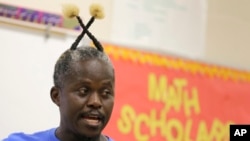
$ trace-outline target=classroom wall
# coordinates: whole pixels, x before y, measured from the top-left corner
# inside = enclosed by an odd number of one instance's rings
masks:
[[[239,0],[241,1],[229,0],[231,1],[223,0],[218,1],[216,0],[208,0],[207,3],[205,38],[205,48],[204,53],[201,57],[196,57],[196,59],[209,63],[246,70],[250,70],[250,62],[248,58],[248,53],[250,49],[248,46],[250,41],[249,39],[250,21],[249,11],[250,2],[247,0]],[[75,3],[79,5],[81,9],[87,9],[91,2],[98,2],[102,4],[105,8],[106,18],[101,21],[97,21],[96,23],[92,25],[91,30],[100,40],[105,41],[110,41],[111,37],[113,10],[114,0],[85,0],[84,3],[80,0],[72,0],[74,1],[65,0],[49,1],[49,5],[47,1],[39,0],[35,2],[31,0],[24,0],[20,1],[12,0],[4,1],[6,0],[0,0],[0,2],[3,2],[11,4],[24,6],[33,8],[38,10],[46,7],[46,11],[50,12],[61,13],[61,4],[64,3],[71,2]],[[81,14],[85,21],[89,19],[89,13],[85,10],[81,10]],[[191,58],[187,56],[183,57]],[[153,51],[157,51],[157,49]]]
[[[11,132],[18,132],[22,131],[26,132],[30,132],[58,125],[59,114],[56,106],[51,102],[49,94],[50,94],[50,89],[52,85],[52,73],[54,64],[60,54],[74,41],[72,37],[55,36],[51,37],[51,40],[47,40],[42,32],[36,32],[28,30],[23,31],[23,29],[10,27],[11,26],[0,24],[1,49],[5,50],[0,52],[1,59],[0,60],[1,68],[0,79],[1,77],[0,86],[0,109],[1,113],[0,130],[0,138],[6,137]]]
[[[35,2],[32,0],[7,0],[9,1],[4,0],[0,0],[0,2],[13,5],[15,6],[19,6],[36,10],[40,10],[45,12],[49,12],[61,15],[62,13],[62,5],[68,3],[73,3],[79,6],[80,11],[79,15],[82,17],[84,22],[88,21],[90,17],[89,11],[89,7],[91,3],[99,3],[104,7],[105,7],[105,18],[100,21],[101,20],[96,20],[94,24],[90,27],[90,31],[97,37],[101,40],[108,40],[110,37],[111,20],[109,19],[113,16],[111,15],[112,5],[112,0],[83,0],[85,1],[79,0],[36,0]]]
[[[207,19],[206,42],[206,49],[204,59],[209,62],[213,62],[215,64],[219,64],[224,66],[228,66],[245,70],[250,70],[250,59],[249,55],[250,49],[250,14],[249,16],[250,11],[249,7],[250,7],[250,0],[208,0],[208,14]]]

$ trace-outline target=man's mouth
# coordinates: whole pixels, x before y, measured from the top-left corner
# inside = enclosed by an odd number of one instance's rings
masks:
[[[95,127],[100,126],[100,124],[103,122],[101,122],[103,118],[101,115],[93,114],[88,114],[86,115],[82,115],[81,120],[82,118],[87,125]]]

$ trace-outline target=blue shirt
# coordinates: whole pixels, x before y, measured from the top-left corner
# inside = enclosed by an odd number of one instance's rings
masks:
[[[9,137],[5,139],[2,140],[5,141],[61,141],[55,136],[55,132],[56,128],[54,128],[44,131],[37,132],[33,134],[16,133],[9,135]],[[108,137],[108,141],[113,141],[112,139]]]

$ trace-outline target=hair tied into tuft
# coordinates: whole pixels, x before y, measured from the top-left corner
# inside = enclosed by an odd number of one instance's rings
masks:
[[[103,19],[104,18],[104,14],[103,7],[99,4],[92,4],[89,9],[90,11],[91,16],[97,19]]]
[[[77,6],[73,4],[63,4],[62,7],[63,7],[62,12],[63,12],[63,16],[67,18],[73,18],[79,15],[79,10],[78,6]]]

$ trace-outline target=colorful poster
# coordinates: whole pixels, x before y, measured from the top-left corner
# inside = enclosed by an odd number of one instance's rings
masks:
[[[50,13],[42,11],[39,11],[31,9],[20,7],[15,6],[6,4],[0,3],[0,17],[8,18],[18,20],[34,23],[38,24],[42,24],[46,25],[51,24],[52,26],[69,29],[75,30],[79,30],[81,29],[77,21],[78,20],[71,20],[63,18],[61,15]]]
[[[104,132],[118,141],[210,141],[229,141],[229,124],[235,123],[240,124],[245,124],[250,123],[250,101],[250,72],[244,72],[216,66],[208,65],[197,62],[153,54],[109,45],[105,45],[105,49],[112,59],[116,69],[116,87],[115,106],[112,118]]]

